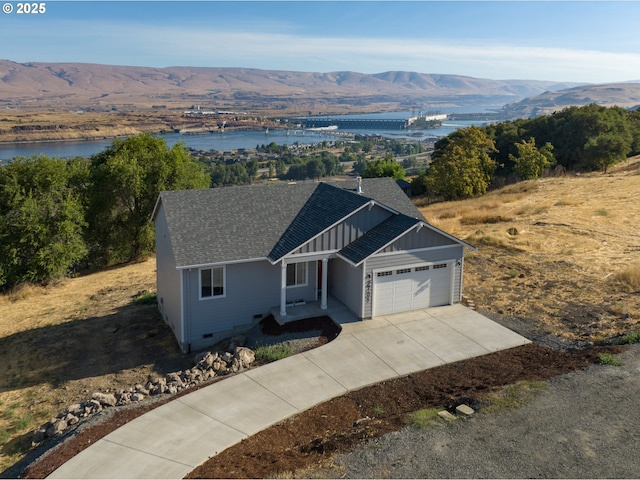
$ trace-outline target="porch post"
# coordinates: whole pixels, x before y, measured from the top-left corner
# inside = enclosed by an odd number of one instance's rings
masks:
[[[281,284],[280,307],[280,315],[285,318],[286,314],[286,280],[287,266],[283,260],[281,264]]]
[[[322,276],[321,299],[321,309],[326,311],[327,307],[327,288],[328,266],[328,258],[322,258]]]

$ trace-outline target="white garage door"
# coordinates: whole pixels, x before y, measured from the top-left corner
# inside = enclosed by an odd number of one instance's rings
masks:
[[[450,304],[451,274],[451,264],[441,263],[442,264],[425,265],[409,268],[397,268],[376,272],[374,290],[374,310],[372,314],[376,316]]]

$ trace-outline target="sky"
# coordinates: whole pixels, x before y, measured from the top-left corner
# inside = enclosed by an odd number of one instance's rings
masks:
[[[231,2],[215,1],[45,1],[42,13],[18,14],[19,1],[0,0],[4,13],[0,15],[0,58],[20,62],[75,62],[158,67],[178,66],[233,67],[320,72],[349,71],[372,73],[391,71],[409,71],[433,74],[453,74],[492,79],[517,79],[591,83],[640,81],[640,1],[454,1],[235,1]]]

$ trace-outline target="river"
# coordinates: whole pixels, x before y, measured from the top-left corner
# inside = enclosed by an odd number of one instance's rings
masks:
[[[213,133],[190,135],[175,133],[158,134],[157,136],[164,138],[170,147],[181,141],[188,147],[199,150],[208,150],[227,151],[243,148],[256,148],[257,145],[268,144],[272,142],[282,145],[317,143],[336,140],[338,136],[323,133],[298,130],[271,129],[268,133],[262,130],[229,131],[222,133]],[[95,140],[25,143],[12,143],[0,144],[0,161],[7,161],[18,156],[29,156],[42,154],[51,157],[65,158],[80,157],[88,157],[101,151],[112,144],[112,139]],[[390,138],[397,138],[419,140],[429,138],[445,136],[459,128],[464,128],[475,124],[480,125],[484,122],[462,121],[445,121],[440,127],[431,129],[417,130],[375,130],[371,129],[361,130],[337,130],[338,133],[351,133],[363,135],[380,135]],[[379,115],[388,118],[408,118],[412,112],[389,112]],[[376,114],[360,115],[360,117],[376,118]]]

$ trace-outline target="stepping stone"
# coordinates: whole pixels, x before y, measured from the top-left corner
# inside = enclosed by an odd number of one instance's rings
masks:
[[[443,410],[443,411],[438,412],[438,416],[444,419],[449,420],[455,420],[456,417],[448,411],[447,410]]]
[[[464,415],[469,416],[474,414],[474,410],[470,407],[465,404],[461,404],[456,407],[456,412],[457,412]]]

